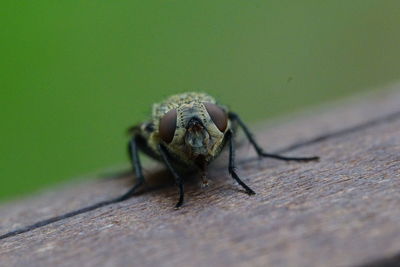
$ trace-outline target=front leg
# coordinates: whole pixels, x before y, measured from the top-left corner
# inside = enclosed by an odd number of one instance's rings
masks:
[[[251,132],[250,132],[248,128],[236,113],[230,112],[229,111],[228,117],[233,121],[237,122],[239,125],[243,130],[246,136],[250,142],[252,144],[258,155],[258,156],[263,157],[275,158],[276,159],[288,161],[298,161],[303,162],[314,161],[319,160],[319,157],[313,156],[315,157],[287,157],[275,154],[266,153],[258,144],[255,139]]]
[[[234,136],[231,130],[226,133],[226,137],[229,143],[229,166],[228,168],[229,172],[234,179],[245,189],[247,194],[252,195],[256,193],[240,179],[236,172],[235,161],[235,149]]]
[[[166,148],[162,145],[159,145],[158,148],[164,162],[170,171],[172,173],[179,188],[179,198],[178,202],[175,206],[176,209],[180,208],[182,205],[184,201],[184,191],[183,180],[173,167],[170,161],[170,158],[169,153]]]

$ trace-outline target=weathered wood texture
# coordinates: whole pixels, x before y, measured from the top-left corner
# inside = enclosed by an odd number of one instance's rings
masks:
[[[239,158],[238,170],[243,179],[258,193],[254,196],[247,196],[229,176],[222,159],[212,167],[209,175],[213,179],[209,188],[201,189],[197,179],[191,179],[186,186],[186,203],[179,211],[173,209],[177,196],[177,190],[160,166],[146,168],[150,190],[124,202],[110,205],[0,240],[0,266],[7,266],[207,266],[354,266],[382,259],[392,263],[397,258],[389,258],[400,252],[400,84],[391,89],[319,108],[256,127],[257,139],[270,151],[284,150],[287,155],[320,155],[321,161],[309,163],[287,163],[270,159],[257,160],[250,146],[244,143],[237,153]],[[0,206],[0,235],[51,217],[60,215],[123,194],[132,183],[132,176],[119,179],[91,179],[67,185],[24,199]]]

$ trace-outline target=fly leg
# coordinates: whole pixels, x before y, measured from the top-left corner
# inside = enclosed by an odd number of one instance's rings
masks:
[[[133,168],[135,173],[136,178],[136,182],[132,188],[130,190],[120,197],[116,199],[116,202],[121,201],[128,199],[133,196],[136,192],[138,188],[142,186],[144,182],[144,178],[141,164],[138,152],[137,141],[137,136],[133,136],[131,140],[128,145],[128,150],[132,165]]]
[[[227,136],[229,144],[229,165],[228,169],[230,174],[231,174],[232,178],[236,180],[246,191],[246,193],[250,195],[254,195],[256,193],[240,179],[236,172],[235,161],[235,146],[234,141],[233,134],[231,131],[227,131]]]
[[[179,199],[175,207],[177,209],[181,207],[184,201],[184,191],[183,180],[182,178],[173,167],[170,161],[170,157],[168,152],[166,148],[164,146],[160,145],[159,146],[159,150],[163,160],[166,165],[170,171],[173,175],[175,179],[176,184],[178,185],[179,191]]]
[[[237,122],[244,132],[249,141],[253,146],[257,153],[259,157],[266,157],[273,158],[286,161],[296,161],[303,162],[314,161],[319,160],[319,157],[313,156],[315,157],[287,157],[276,154],[271,154],[266,152],[259,146],[254,137],[248,128],[236,113],[230,112],[229,111],[228,117],[233,121]]]

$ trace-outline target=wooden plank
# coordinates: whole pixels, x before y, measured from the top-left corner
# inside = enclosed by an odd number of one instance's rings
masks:
[[[149,187],[154,188],[122,203],[110,205],[0,240],[0,263],[8,266],[99,265],[121,266],[130,265],[200,265],[309,266],[351,266],[383,259],[400,252],[400,216],[398,192],[400,188],[400,85],[394,85],[391,89],[319,108],[297,115],[258,125],[256,132],[259,142],[273,151],[282,150],[291,155],[321,155],[320,163],[286,163],[274,160],[255,160],[253,150],[244,144],[237,153],[240,157],[239,174],[258,194],[254,196],[246,196],[227,174],[223,157],[211,170],[212,185],[202,190],[195,176],[186,183],[186,205],[178,211],[172,209],[177,197],[177,191],[161,167],[148,167]],[[51,217],[60,215],[121,194],[132,184],[132,176],[121,179],[91,179],[66,185],[28,198],[4,204],[0,208],[0,235]]]

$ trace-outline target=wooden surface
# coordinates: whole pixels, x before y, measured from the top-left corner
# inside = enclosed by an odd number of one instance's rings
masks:
[[[321,161],[309,163],[287,163],[270,159],[257,160],[250,146],[245,141],[236,154],[239,158],[238,171],[245,182],[258,193],[250,197],[229,177],[224,156],[210,169],[211,185],[201,190],[198,179],[194,176],[186,183],[186,202],[180,210],[173,210],[178,191],[161,165],[147,165],[148,188],[138,196],[121,203],[109,205],[18,234],[3,235],[40,221],[67,213],[122,194],[132,185],[132,176],[115,179],[94,178],[61,186],[34,196],[0,205],[0,234],[0,266],[223,266],[227,265],[242,266],[348,266],[392,264],[399,260],[400,240],[400,84],[385,91],[357,97],[252,127],[260,143],[270,151],[285,151],[285,155],[320,155]]]

